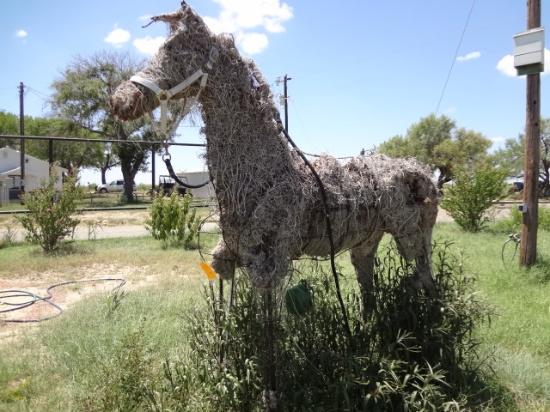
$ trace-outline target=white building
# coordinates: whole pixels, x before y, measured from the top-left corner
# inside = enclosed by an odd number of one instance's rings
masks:
[[[21,186],[21,156],[19,151],[6,147],[0,148],[0,205],[8,203],[10,188],[12,192]],[[40,187],[43,182],[47,182],[49,177],[49,163],[34,157],[26,154],[25,157],[25,175],[24,182],[25,192],[29,192]],[[68,172],[67,169],[56,167],[52,171],[59,177],[55,185],[56,189],[61,190],[62,186],[62,176]]]

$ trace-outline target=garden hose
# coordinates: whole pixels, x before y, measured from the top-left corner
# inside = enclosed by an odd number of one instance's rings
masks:
[[[13,290],[0,290],[0,310],[0,314],[21,310],[29,307],[38,302],[43,302],[48,304],[54,308],[57,312],[53,315],[45,317],[32,319],[0,319],[0,322],[13,323],[35,323],[53,319],[59,316],[63,313],[63,309],[58,305],[50,300],[53,296],[51,291],[55,288],[71,284],[96,282],[101,281],[116,281],[121,282],[109,293],[113,293],[126,284],[126,280],[122,278],[99,278],[95,279],[74,280],[59,283],[49,286],[46,290],[47,297],[40,296],[28,291],[12,289]],[[16,300],[27,297],[27,300],[21,302]],[[8,307],[5,309],[1,309],[4,305]]]

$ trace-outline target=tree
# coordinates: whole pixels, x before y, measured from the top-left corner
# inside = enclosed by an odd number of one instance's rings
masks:
[[[80,168],[87,167],[97,168],[101,163],[103,158],[103,145],[100,143],[91,143],[57,140],[52,141],[54,161],[60,166],[69,170],[69,172],[76,174]],[[25,118],[25,131],[27,135],[40,136],[83,138],[94,138],[93,134],[87,130],[80,127],[69,120],[50,118]],[[27,140],[25,148],[27,153],[44,160],[49,160],[49,142],[46,140]]]
[[[19,119],[16,115],[0,110],[0,135],[19,135]],[[0,147],[4,147],[8,146],[14,148],[18,144],[18,140],[4,138],[0,138]]]
[[[442,188],[444,183],[451,181],[457,169],[466,165],[474,163],[487,155],[487,149],[491,146],[492,142],[481,134],[477,132],[463,128],[456,128],[456,123],[445,115],[438,117],[431,113],[409,128],[405,137],[398,135],[381,144],[377,150],[381,153],[396,157],[415,157],[420,161],[428,165],[434,172],[438,172],[438,188]]]
[[[494,154],[495,161],[500,165],[509,167],[511,171],[511,175],[520,178],[524,176],[525,142],[525,134],[520,134],[517,139],[506,139],[504,149],[497,150]],[[541,197],[545,197],[550,196],[550,118],[542,118],[540,125],[540,134],[541,140],[539,173],[540,191],[539,193]]]
[[[506,179],[510,171],[504,168],[499,168],[488,162],[480,162],[473,167],[457,169],[453,183],[450,187],[445,189],[445,195],[441,203],[441,207],[449,212],[451,216],[460,227],[466,231],[471,232],[477,232],[481,230],[484,224],[488,219],[485,215],[486,210],[490,208],[495,200],[499,200],[505,195]]]
[[[150,133],[146,118],[131,122],[121,122],[112,114],[109,101],[109,97],[118,85],[142,67],[143,62],[135,59],[129,53],[111,52],[105,51],[86,58],[78,55],[62,74],[61,78],[53,82],[52,86],[54,93],[50,102],[50,106],[55,114],[76,124],[97,136],[110,139],[126,141],[133,140],[137,142],[154,138],[154,134]],[[120,162],[121,171],[125,182],[124,194],[128,201],[133,201],[133,183],[135,176],[139,170],[146,170],[147,151],[149,147],[139,144],[121,144],[112,146],[112,152],[105,153],[105,158],[109,160],[98,167],[104,171],[114,163],[112,159],[116,155]]]
[[[58,165],[67,169],[72,173],[83,167],[97,167],[101,164],[103,157],[103,145],[99,143],[82,143],[70,141],[53,140],[54,161]],[[24,121],[26,135],[33,136],[72,137],[93,137],[92,133],[67,120],[60,119],[25,116]],[[45,140],[28,139],[25,145],[25,152],[30,155],[43,160],[49,160],[49,142]],[[19,117],[14,114],[0,112],[0,135],[19,135]],[[20,143],[19,139],[6,139],[0,139],[0,147],[9,146],[17,149]]]

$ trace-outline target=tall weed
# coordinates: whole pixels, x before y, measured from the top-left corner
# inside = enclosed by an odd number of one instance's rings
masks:
[[[475,279],[463,273],[460,259],[451,254],[447,243],[434,249],[434,274],[442,299],[434,300],[412,287],[414,268],[400,260],[392,246],[378,261],[375,293],[379,309],[365,317],[361,312],[360,297],[355,287],[348,287],[343,291],[352,331],[351,342],[345,330],[331,275],[326,266],[315,262],[299,265],[302,279],[309,285],[313,298],[313,308],[300,316],[285,310],[279,298],[276,332],[277,387],[281,410],[288,411],[398,410],[419,411],[459,410],[492,397],[482,381],[483,361],[479,359],[478,343],[472,334],[476,326],[489,319],[491,312],[478,298],[473,289]],[[212,283],[205,294],[208,307],[198,309],[189,319],[192,356],[177,362],[166,362],[164,384],[148,398],[154,410],[223,410],[262,411],[263,367],[267,361],[262,341],[264,337],[261,295],[253,291],[246,275],[236,281],[235,301],[229,314],[222,296],[215,293]]]

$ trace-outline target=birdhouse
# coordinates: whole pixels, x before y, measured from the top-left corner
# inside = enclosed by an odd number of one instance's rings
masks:
[[[520,33],[519,33],[514,36],[514,66],[517,70],[517,75],[523,75],[539,73],[544,71],[544,63],[545,35],[543,26]]]

